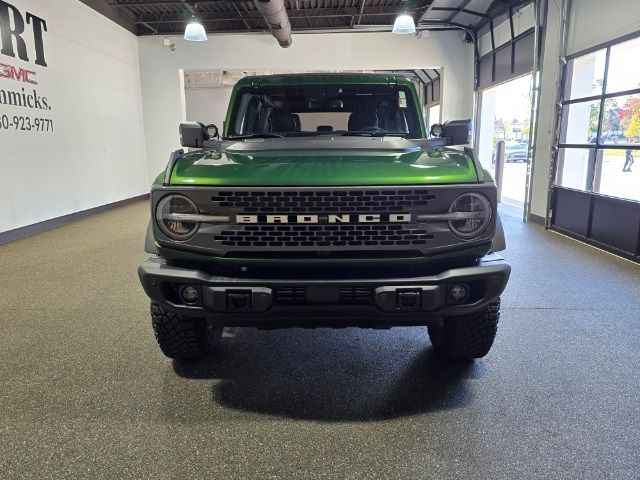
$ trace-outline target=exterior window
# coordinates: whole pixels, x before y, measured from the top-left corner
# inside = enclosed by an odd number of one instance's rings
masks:
[[[588,175],[590,156],[595,154],[595,150],[590,149],[566,148],[562,148],[559,152],[558,162],[559,166],[556,176],[556,184],[564,187],[583,190],[590,190]]]
[[[568,104],[563,107],[563,116],[562,143],[567,144],[580,144],[595,143],[597,133],[600,107],[600,100],[596,101],[591,101]]]
[[[636,94],[607,98],[604,103],[604,112],[602,124],[602,142],[609,145],[623,144],[627,144],[631,145],[636,144],[640,135],[640,92]]]
[[[568,63],[558,152],[557,156],[556,185],[620,198],[640,201],[640,65],[637,61],[640,56],[640,37],[574,58]]]
[[[570,62],[571,74],[567,86],[566,99],[572,99],[588,97],[595,95],[601,95],[603,91],[604,73],[606,57],[606,48],[599,51],[579,57]]]
[[[594,178],[594,184],[593,191],[603,194],[627,199],[640,201],[640,187],[637,172],[640,168],[640,150],[603,149],[599,151],[600,154],[596,171],[599,175]],[[624,163],[633,165],[629,171],[623,172]],[[630,154],[634,162],[627,161]]]
[[[638,58],[640,58],[640,39],[636,39],[610,47],[609,72],[607,82],[606,93],[613,93],[640,88],[640,79],[638,63]]]

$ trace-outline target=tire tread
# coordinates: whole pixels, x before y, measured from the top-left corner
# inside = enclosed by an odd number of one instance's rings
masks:
[[[480,310],[466,315],[446,318],[441,326],[429,326],[429,334],[436,351],[443,356],[454,359],[472,359],[484,357],[489,351],[492,346],[496,336],[500,313],[500,298]]]
[[[206,349],[203,343],[206,339],[202,337],[205,335],[203,321],[198,319],[183,316],[167,310],[160,305],[152,302],[150,308],[153,328],[156,340],[162,351],[167,357],[178,360],[197,360],[203,358],[206,353]]]

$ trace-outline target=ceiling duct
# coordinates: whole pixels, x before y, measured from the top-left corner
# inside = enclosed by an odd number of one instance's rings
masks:
[[[257,8],[263,16],[272,34],[277,40],[281,47],[286,48],[290,46],[292,42],[291,31],[291,26],[284,2],[284,0],[254,0],[255,4]]]

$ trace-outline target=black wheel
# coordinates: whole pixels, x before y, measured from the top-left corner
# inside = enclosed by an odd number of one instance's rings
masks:
[[[162,351],[167,357],[178,360],[198,360],[210,355],[221,342],[223,329],[212,325],[204,319],[183,316],[167,310],[159,304],[151,302],[151,312],[152,324],[156,339]]]
[[[494,341],[496,335],[500,312],[500,299],[499,299],[480,310],[471,314],[445,318],[440,322],[428,326],[428,333],[436,353],[441,356],[452,359],[468,359],[481,358],[488,353]]]

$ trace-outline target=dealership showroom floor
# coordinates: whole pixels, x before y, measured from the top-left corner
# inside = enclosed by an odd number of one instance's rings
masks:
[[[159,352],[148,322],[148,301],[137,280],[136,267],[144,258],[142,240],[149,208],[140,202],[0,247],[2,272],[0,325],[3,332],[0,368],[1,421],[0,468],[4,478],[376,478],[581,478],[637,478],[640,419],[638,415],[640,290],[637,265],[523,222],[508,206],[501,210],[510,244],[504,255],[514,272],[503,298],[503,311],[496,343],[487,357],[474,363],[446,363],[433,356],[424,328],[280,330],[226,329],[223,348],[211,363],[182,365],[170,362]]]
[[[640,1],[631,0],[0,0],[0,480],[375,480],[639,480],[640,471]]]

